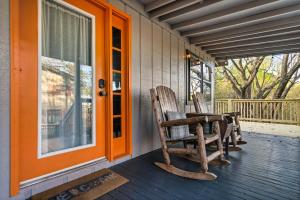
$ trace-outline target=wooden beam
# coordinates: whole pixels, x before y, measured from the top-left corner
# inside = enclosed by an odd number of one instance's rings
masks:
[[[234,38],[242,36],[248,36],[260,33],[264,33],[276,30],[279,30],[297,26],[300,24],[300,14],[299,16],[286,18],[279,20],[275,20],[267,22],[257,24],[249,26],[242,28],[237,28],[229,30],[222,31],[215,33],[204,35],[198,37],[194,37],[190,38],[190,42],[193,44],[198,44],[206,42],[215,41],[226,39]]]
[[[292,49],[299,49],[300,47],[299,42],[298,44],[294,44],[290,45],[275,47],[267,47],[262,49],[246,50],[232,52],[218,53],[210,54],[214,57],[225,57],[229,56],[234,55],[251,54],[249,55],[261,52],[271,52],[284,51]]]
[[[152,18],[156,18],[161,16],[175,11],[188,6],[198,2],[200,2],[203,0],[182,0],[180,1],[175,1],[171,3],[164,6],[158,8],[150,12],[150,17]]]
[[[300,33],[300,24],[299,22],[298,26],[290,28],[280,30],[270,31],[270,32],[254,34],[250,36],[244,36],[228,39],[221,40],[209,42],[197,43],[197,46],[207,46],[219,44],[224,44],[233,42],[246,41],[250,39],[256,39],[268,37],[272,36],[276,36],[293,33]]]
[[[234,13],[238,13],[245,10],[251,9],[264,5],[276,2],[277,0],[257,0],[250,2],[246,3],[233,7],[223,10],[216,12],[203,16],[191,19],[178,23],[172,25],[171,27],[172,29],[176,29],[189,28],[189,27],[197,25],[203,22],[219,18],[234,14]]]
[[[257,39],[250,39],[245,41],[228,43],[226,44],[220,44],[208,46],[203,46],[202,49],[206,51],[219,49],[223,49],[235,47],[248,46],[262,44],[267,44],[276,42],[287,41],[293,39],[298,39],[300,38],[300,34],[298,33],[291,33],[293,34],[288,34],[277,36],[273,36]]]
[[[286,50],[274,51],[259,52],[252,54],[240,54],[232,55],[225,57],[218,57],[217,55],[216,60],[228,59],[232,59],[230,58],[235,59],[239,58],[254,57],[265,56],[281,54],[293,53],[297,53],[300,52],[300,48],[295,48],[297,49],[290,49]]]
[[[263,44],[259,45],[247,46],[236,47],[232,48],[220,49],[215,50],[207,51],[208,54],[217,54],[233,52],[245,51],[254,50],[258,50],[266,48],[274,48],[287,46],[291,45],[296,44],[300,45],[300,39],[291,39],[293,40],[289,40],[281,42],[277,42],[269,44]]]
[[[191,12],[198,11],[200,9],[208,6],[219,2],[223,0],[203,0],[203,2],[199,2],[178,10],[174,12],[170,13],[167,14],[160,17],[159,16],[159,21],[165,21],[176,18],[177,17],[187,14]]]
[[[158,8],[170,3],[176,1],[174,0],[156,0],[156,1],[149,3],[144,6],[144,10],[147,12],[151,11]]]
[[[238,19],[220,23],[208,26],[197,28],[190,30],[181,32],[182,37],[183,36],[193,36],[198,35],[209,32],[210,31],[216,30],[229,29],[229,26],[233,28],[238,26],[257,22],[268,19],[271,19],[276,16],[282,16],[287,14],[288,13],[293,13],[297,14],[298,13],[296,12],[300,10],[300,4],[295,4],[297,5],[294,5],[269,11],[254,15]]]

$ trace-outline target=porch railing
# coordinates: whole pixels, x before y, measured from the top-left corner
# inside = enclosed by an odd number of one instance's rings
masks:
[[[265,122],[276,123],[291,124],[295,124],[300,125],[300,99],[271,100],[253,99],[254,100],[246,99],[220,99],[215,101],[215,112],[219,114],[227,112],[238,111],[242,113],[240,119],[246,121]]]

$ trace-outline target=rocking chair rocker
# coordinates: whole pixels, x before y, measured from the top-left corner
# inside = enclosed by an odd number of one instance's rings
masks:
[[[163,156],[165,163],[155,162],[155,165],[168,172],[183,177],[201,180],[213,180],[217,178],[215,174],[208,172],[208,163],[214,160],[220,164],[227,165],[231,163],[225,159],[223,153],[223,148],[218,121],[222,119],[222,115],[216,116],[208,116],[194,113],[190,114],[180,113],[178,107],[175,94],[170,88],[163,86],[159,86],[155,89],[150,89],[153,111],[155,115],[161,143]],[[173,154],[178,155],[192,161],[199,163],[203,171],[197,172],[186,171],[173,166],[171,163],[169,154]],[[202,123],[210,122],[214,123],[214,134],[209,137],[203,134]],[[207,156],[206,144],[217,141],[218,150]],[[189,148],[185,145],[182,147],[171,147],[171,144],[178,143],[180,142],[184,143],[187,142],[194,142],[197,146],[197,148]],[[190,134],[188,125],[196,126],[196,135]]]

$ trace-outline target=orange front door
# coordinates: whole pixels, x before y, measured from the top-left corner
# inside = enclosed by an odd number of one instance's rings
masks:
[[[71,0],[59,1],[37,0],[20,1],[20,50],[19,54],[21,68],[20,77],[20,133],[19,137],[20,145],[20,178],[21,182],[83,163],[104,157],[105,151],[106,97],[99,95],[100,87],[106,87],[100,79],[106,80],[107,61],[105,59],[105,31],[106,23],[105,18],[107,10],[88,0]]]

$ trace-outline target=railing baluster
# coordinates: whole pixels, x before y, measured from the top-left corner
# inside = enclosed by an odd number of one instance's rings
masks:
[[[257,99],[253,100],[249,99],[233,99],[229,100],[216,100],[215,105],[215,113],[221,114],[227,112],[234,112],[239,111],[241,114],[241,119],[251,121],[264,122],[279,123],[296,124],[300,125],[300,99],[289,99],[267,100],[263,100]]]

